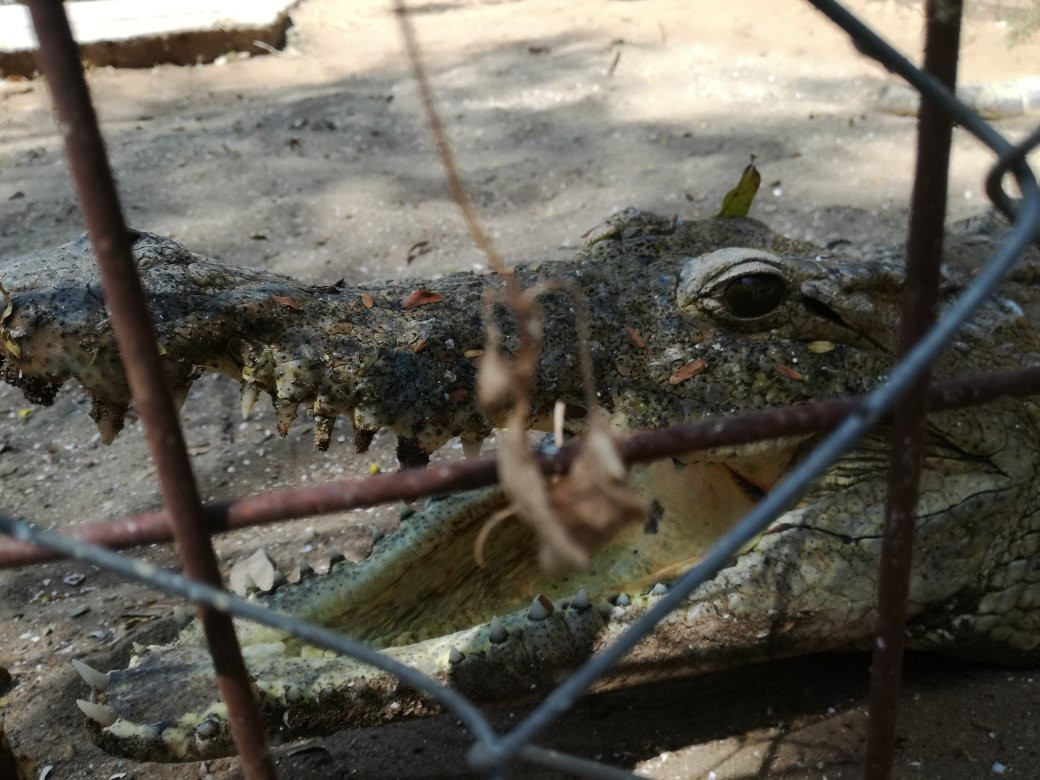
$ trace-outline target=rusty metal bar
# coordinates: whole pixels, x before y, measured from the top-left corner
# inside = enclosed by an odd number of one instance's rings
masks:
[[[201,505],[174,406],[166,384],[154,330],[130,251],[129,239],[98,124],[63,4],[49,0],[32,0],[28,4],[39,41],[38,62],[50,88],[80,206],[97,255],[104,290],[125,370],[157,470],[162,494],[175,530],[183,569],[189,578],[220,588],[221,576],[202,516]],[[260,716],[230,617],[209,607],[198,607],[217,675],[221,695],[228,707],[230,726],[247,779],[265,780],[277,777],[264,738]]]
[[[891,778],[905,637],[905,627],[920,477],[924,453],[929,369],[916,378],[894,407],[884,528],[878,576],[878,600],[869,695],[869,716],[865,757],[865,777],[871,780]],[[907,244],[907,268],[900,328],[900,356],[906,355],[934,324],[937,315],[953,118],[939,106],[925,99],[920,102],[916,164],[911,202]],[[953,92],[956,81],[962,9],[962,0],[927,0],[924,68]]]
[[[477,459],[446,462],[427,467],[309,486],[270,491],[229,501],[205,504],[202,510],[211,534],[248,527],[376,505],[397,500],[409,500],[487,486],[498,482],[496,459],[490,456]],[[620,442],[621,452],[627,463],[642,463],[713,447],[734,445],[771,438],[809,434],[829,430],[858,406],[862,399],[853,397],[797,405],[633,434]],[[995,372],[931,384],[927,392],[928,409],[938,411],[987,403],[1000,398],[1040,394],[1040,366],[1014,371]],[[61,535],[114,549],[170,541],[170,519],[165,511],[126,516],[109,521],[65,526],[57,531]],[[27,565],[54,559],[59,555],[41,547],[0,538],[0,569]],[[545,474],[566,472],[578,449],[571,443],[552,455],[538,456]]]

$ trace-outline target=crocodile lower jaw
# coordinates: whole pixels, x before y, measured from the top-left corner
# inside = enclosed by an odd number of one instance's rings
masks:
[[[486,517],[504,502],[497,490],[480,491],[440,500],[407,519],[360,564],[340,562],[326,575],[313,575],[261,597],[274,609],[320,623],[384,649],[388,654],[486,704],[534,698],[554,686],[667,591],[667,583],[687,569],[718,534],[749,506],[751,478],[762,481],[761,467],[667,461],[642,469],[633,476],[637,490],[659,497],[649,525],[630,529],[600,552],[586,572],[553,580],[538,570],[535,543],[528,529],[518,522],[504,522],[489,537],[483,569],[474,562],[473,545]],[[79,704],[95,724],[97,741],[108,751],[150,761],[200,760],[233,752],[225,706],[217,699],[212,666],[197,627],[189,626],[173,646],[141,648],[127,669],[102,674],[81,666],[80,673],[95,692],[92,701]],[[319,651],[263,627],[242,624],[238,629],[270,737],[286,740],[437,711],[434,704],[380,671]],[[666,675],[671,667],[657,659],[652,676]],[[645,673],[633,667],[624,672],[626,683]]]

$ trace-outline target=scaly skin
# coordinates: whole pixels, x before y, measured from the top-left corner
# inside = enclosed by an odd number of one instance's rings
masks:
[[[870,390],[892,366],[902,269],[897,248],[873,248],[852,256],[789,241],[751,220],[676,221],[630,210],[611,217],[572,261],[518,268],[523,286],[554,276],[573,279],[587,299],[591,315],[590,342],[600,397],[614,427],[622,431]],[[655,505],[650,523],[624,531],[596,555],[588,571],[555,581],[539,571],[529,530],[507,522],[491,535],[484,570],[472,562],[473,540],[484,519],[504,501],[494,489],[442,500],[407,519],[360,564],[343,563],[262,597],[271,606],[363,639],[485,703],[537,697],[624,629],[814,442],[810,437],[702,452],[637,470],[632,485]],[[396,431],[402,461],[418,462],[452,435],[476,442],[500,421],[482,416],[473,399],[474,366],[483,343],[481,297],[497,278],[463,273],[438,280],[321,289],[272,274],[218,265],[162,238],[140,234],[133,248],[155,318],[171,385],[181,398],[201,369],[221,371],[242,381],[245,407],[263,390],[273,396],[283,429],[301,402],[312,408],[318,446],[326,446],[335,415],[351,417],[361,449],[380,427]],[[886,432],[878,430],[842,459],[796,508],[781,516],[725,570],[701,588],[599,684],[606,687],[863,643],[870,633],[888,450]],[[1040,662],[1040,531],[1037,468],[1038,414],[1033,401],[1017,400],[930,416],[909,607],[910,646],[1011,663]],[[129,399],[88,246],[83,239],[52,252],[0,265],[0,280],[11,297],[0,301],[0,371],[32,400],[46,402],[73,375],[93,397],[101,432],[114,437]],[[197,627],[187,627],[175,644],[141,650],[128,669],[93,676],[97,740],[108,750],[146,760],[194,760],[228,753],[233,747]],[[435,711],[434,704],[380,672],[312,650],[262,627],[241,625],[242,641],[271,736],[285,739]],[[938,377],[1020,366],[1040,354],[1033,279],[1022,273],[963,332],[934,370]],[[545,343],[532,401],[532,424],[561,399],[572,409],[567,427],[580,433],[582,421],[570,301],[557,292],[544,297]],[[986,252],[994,240],[985,228],[957,236],[956,252]],[[418,288],[444,296],[442,301],[407,309],[402,304]],[[961,290],[966,278],[951,270],[943,282],[944,304]],[[701,373],[678,382],[677,368],[703,360]],[[500,314],[507,350],[516,347],[508,316]]]

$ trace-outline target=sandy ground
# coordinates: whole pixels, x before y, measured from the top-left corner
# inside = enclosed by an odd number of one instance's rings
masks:
[[[710,215],[753,152],[765,181],[752,213],[782,231],[811,240],[896,238],[904,227],[912,167],[914,122],[874,111],[872,99],[888,76],[802,3],[584,0],[432,0],[413,4],[429,70],[471,195],[500,248],[511,261],[567,255],[586,230],[625,205],[692,216]],[[88,76],[131,224],[173,236],[201,253],[323,282],[482,267],[447,195],[386,2],[310,0],[295,10],[292,43],[285,53],[197,67],[123,71],[93,69]],[[543,743],[660,777],[857,777],[865,725],[866,658],[850,654],[798,660],[739,673],[590,697],[552,729]],[[126,660],[130,643],[170,635],[173,600],[80,564],[63,563],[0,573],[0,663],[14,678],[0,685],[0,714],[17,751],[56,778],[236,777],[234,760],[168,768],[113,760],[90,744],[73,701],[86,693],[67,661],[82,656],[103,669]],[[54,526],[155,508],[160,504],[139,425],[132,423],[111,447],[100,446],[83,397],[68,388],[50,410],[28,408],[18,392],[0,388],[0,508]],[[1040,724],[1034,674],[914,657],[905,693],[896,759],[899,777],[1037,776]],[[392,442],[382,440],[363,458],[351,454],[348,429],[326,456],[313,451],[305,422],[279,441],[266,408],[243,424],[234,384],[210,377],[196,384],[182,414],[204,497],[218,499],[269,488],[393,467]],[[42,81],[0,84],[0,257],[11,257],[64,242],[83,230]],[[283,777],[429,777],[462,775],[469,738],[458,722],[448,716],[349,733],[277,751]],[[338,550],[360,555],[374,532],[396,521],[393,507],[239,533],[217,541],[225,568],[262,546],[287,567]],[[1002,4],[969,2],[961,81],[974,82],[1034,75],[1037,41],[1009,48]],[[982,208],[981,182],[989,159],[970,138],[956,133],[949,216],[963,217]],[[856,0],[849,4],[908,52],[918,51],[921,20],[915,3]],[[141,557],[172,565],[170,547],[140,550]],[[1027,119],[999,123],[1013,139],[1025,135]],[[409,248],[424,240],[426,251],[406,270]],[[521,713],[501,711],[495,721],[506,729]]]

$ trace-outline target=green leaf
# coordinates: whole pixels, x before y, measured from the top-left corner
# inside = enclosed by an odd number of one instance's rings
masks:
[[[723,200],[722,206],[716,217],[720,218],[744,217],[748,214],[761,182],[761,175],[754,164],[756,156],[752,153],[750,163],[746,166],[736,186],[727,193]]]

